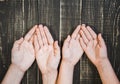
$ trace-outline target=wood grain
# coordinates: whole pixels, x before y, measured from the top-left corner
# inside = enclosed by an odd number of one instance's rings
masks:
[[[93,25],[98,31],[102,33],[106,42],[108,50],[108,55],[115,72],[119,79],[120,81],[120,28],[120,0],[2,0],[4,1],[0,1],[0,82],[1,82],[11,62],[11,51],[14,41],[25,35],[35,24],[42,24],[48,26],[49,29],[54,39],[54,40],[58,40],[61,47],[62,49],[63,42],[67,35],[71,35],[74,30],[79,24],[86,23],[89,25]],[[85,53],[82,58],[75,67],[73,80],[73,84],[101,84],[101,79],[100,81],[99,75],[96,69],[86,56]],[[36,62],[34,62],[34,63],[26,73],[21,83],[24,84],[42,84],[42,79],[40,70],[39,70]]]

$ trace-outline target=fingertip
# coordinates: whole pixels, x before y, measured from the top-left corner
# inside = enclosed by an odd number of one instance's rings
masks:
[[[19,43],[20,43],[25,39],[22,37],[18,40],[16,41]]]
[[[69,41],[70,41],[70,35],[68,35],[66,40]]]
[[[56,44],[58,44],[58,41],[55,41]]]
[[[48,32],[49,31],[47,27],[48,26],[44,26],[44,28],[43,28],[45,32]]]
[[[102,34],[101,33],[99,34],[102,39]]]
[[[86,28],[88,29],[92,27],[88,26]]]
[[[70,35],[69,34],[67,38],[70,39]]]
[[[39,24],[40,29],[42,27],[44,26],[41,24]]]
[[[101,46],[105,46],[105,42],[103,38],[101,33],[98,34],[99,45]]]
[[[58,42],[59,41],[55,41],[55,46],[58,47],[59,47]]]
[[[48,29],[47,26],[44,26],[44,29],[47,30]]]
[[[35,30],[37,31],[38,30],[38,26]]]
[[[38,26],[39,25],[35,25],[31,28],[34,30],[36,30],[36,29]]]
[[[32,29],[30,30],[35,31],[38,26],[39,25],[34,25]]]
[[[21,37],[20,40],[23,40],[23,37]]]
[[[82,24],[82,26],[85,26],[85,24]]]
[[[80,28],[81,26],[82,25],[78,25],[77,28]]]
[[[98,35],[98,40],[102,40],[102,36],[100,32]]]
[[[39,26],[37,25],[33,26],[35,27]]]

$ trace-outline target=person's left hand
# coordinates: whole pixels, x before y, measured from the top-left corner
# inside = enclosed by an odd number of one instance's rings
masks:
[[[33,36],[32,36],[34,33],[37,27],[37,25],[35,25],[26,35],[25,37],[20,39],[20,40],[15,41],[14,45],[12,49],[12,59],[11,57],[12,61],[12,64],[16,65],[18,68],[24,72],[31,66],[35,59],[35,57],[33,45]]]

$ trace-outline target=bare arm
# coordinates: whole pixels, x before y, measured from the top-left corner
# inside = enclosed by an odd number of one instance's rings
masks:
[[[17,65],[11,64],[6,74],[4,80],[3,78],[2,84],[20,84],[22,78],[24,74],[25,73],[16,66]]]
[[[62,61],[60,66],[60,70],[58,78],[57,84],[72,84],[73,80],[73,78],[74,66],[70,64],[63,61]]]
[[[104,84],[120,84],[120,83],[116,75],[115,74],[115,73],[108,59],[103,59],[101,63],[98,63],[97,68],[98,71],[100,75],[101,79],[103,83]]]

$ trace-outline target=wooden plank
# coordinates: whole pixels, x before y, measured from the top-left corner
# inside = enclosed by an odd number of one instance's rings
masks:
[[[25,35],[27,31],[28,32],[34,25],[38,24],[38,13],[37,6],[38,8],[37,4],[38,5],[37,1],[38,2],[37,0],[32,1],[34,0],[22,0],[22,6],[23,18],[22,16],[23,20],[23,28],[26,28],[24,29],[25,33],[24,33]],[[27,72],[26,76],[26,80],[23,81],[23,83],[28,84],[37,84],[37,66],[36,61],[35,61]]]
[[[2,28],[5,31],[1,32],[6,35],[3,35],[7,37],[1,37],[6,40],[7,43],[6,44],[2,44],[4,45],[2,46],[7,45],[5,49],[8,49],[2,52],[5,53],[5,51],[8,55],[3,56],[5,57],[4,61],[6,61],[6,65],[9,66],[11,60],[11,56],[10,55],[13,42],[18,39],[22,36],[24,36],[30,29],[33,25],[37,24],[37,17],[35,13],[36,13],[35,7],[36,7],[34,2],[30,2],[32,3],[30,5],[28,1],[27,6],[30,6],[25,8],[26,3],[25,4],[24,0],[20,0],[18,1],[12,0],[14,1],[10,1],[6,3],[10,5],[8,5],[8,10],[5,11],[7,11],[6,13],[8,16],[8,18],[7,18],[5,23],[2,25],[8,25]],[[36,64],[33,64],[31,68],[28,71],[25,76],[23,81],[22,82],[26,84],[27,83],[32,84],[36,84],[36,80],[37,82],[36,77],[37,73],[35,73],[36,71]],[[28,10],[26,9],[29,8],[29,10],[27,11],[24,11],[24,9]],[[4,33],[8,32],[7,33],[7,34]],[[27,12],[27,14],[25,13]]]
[[[59,2],[61,1],[57,0],[38,0],[38,16],[39,24],[43,24],[47,26],[49,29],[54,39],[54,40],[58,40],[60,45],[59,34],[59,27],[60,23],[59,25],[60,21],[60,10],[59,6],[60,8],[60,3]],[[38,83],[42,84],[42,80],[41,73],[39,73],[39,68],[38,70],[38,74],[37,72],[38,78],[37,76]]]
[[[8,33],[6,26],[7,28],[7,22],[6,21],[8,17],[7,18],[7,14],[6,10],[8,6],[5,2],[0,2],[0,39],[1,37],[0,42],[0,82],[1,82],[9,66],[10,62],[10,52],[8,52],[8,45],[9,45],[7,41],[8,37],[7,35]]]
[[[88,23],[90,25],[94,25],[97,29],[98,31],[102,32],[103,35],[105,39],[108,49],[108,53],[110,61],[120,81],[120,52],[120,0],[18,0],[14,0],[8,1],[10,0],[6,0],[1,2],[0,3],[0,82],[1,82],[11,62],[11,49],[14,41],[25,35],[30,29],[33,25],[42,23],[43,24],[48,26],[51,33],[55,40],[59,40],[59,43],[62,48],[63,41],[67,36],[67,35],[72,33],[78,24],[84,23]],[[101,82],[98,73],[96,69],[91,62],[87,59],[86,55],[84,55],[81,60],[75,67],[74,75],[73,84],[80,84],[78,83],[85,84],[93,84],[93,83],[97,84],[101,84]],[[42,77],[40,71],[37,66],[36,62],[35,62],[25,75],[22,81],[22,84],[42,84]]]
[[[81,13],[81,1],[79,0],[61,0],[60,3],[60,31],[59,29],[60,35],[60,40],[62,43],[63,45],[63,42],[67,36],[67,35],[71,35],[71,34],[75,29],[81,22],[80,18],[82,17],[80,17]],[[79,84],[80,82],[80,63],[78,63],[75,67],[73,80],[73,84]]]
[[[104,5],[104,24],[105,22],[104,27],[104,34],[106,41],[107,47],[108,45],[108,52],[109,58],[113,67],[115,71],[117,76],[118,76],[118,77],[120,81],[120,63],[119,59],[120,61],[120,55],[119,57],[120,51],[120,0],[107,0]]]
[[[82,3],[82,7],[81,22],[83,23],[94,26],[97,30],[102,32],[103,28],[103,4],[104,0],[83,0]],[[90,84],[94,83],[97,84],[101,84],[101,82],[97,71],[95,67],[94,66],[87,57],[88,56],[84,55],[80,62],[80,83],[83,84]]]

